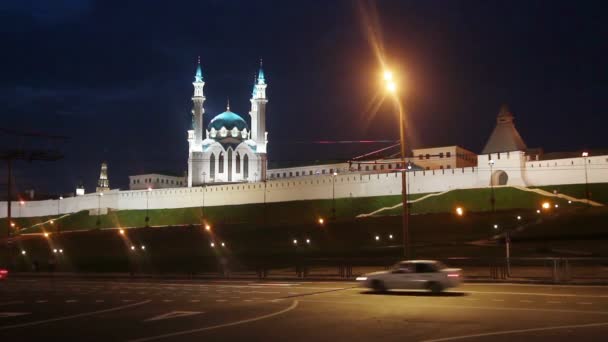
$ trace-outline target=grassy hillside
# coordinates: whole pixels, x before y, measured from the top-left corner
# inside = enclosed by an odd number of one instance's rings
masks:
[[[154,226],[199,224],[203,221],[213,224],[222,223],[230,224],[243,223],[252,223],[264,225],[285,225],[315,223],[320,216],[327,220],[332,217],[332,208],[335,202],[335,214],[338,221],[351,220],[363,214],[368,214],[376,212],[374,216],[398,215],[402,214],[401,196],[388,196],[353,198],[345,198],[330,200],[297,201],[276,203],[240,205],[200,208],[202,207],[171,209],[149,210],[149,225]],[[85,211],[61,217],[44,217],[15,219],[17,226],[22,228],[21,233],[32,233],[46,231],[88,230],[97,228],[132,227],[145,227],[146,210],[122,210],[120,211],[110,211],[107,215],[91,216]],[[414,195],[410,196],[410,208],[412,214],[441,213],[451,213],[459,205],[469,212],[486,212],[491,210],[491,189],[467,189],[465,190],[454,190],[434,196]],[[566,200],[509,187],[496,187],[494,191],[496,210],[535,209],[539,208],[542,202],[547,200],[555,204],[568,205]],[[4,218],[0,222],[0,234],[6,236],[6,222]],[[576,194],[577,189],[564,187],[564,192],[571,191]],[[574,203],[569,206],[582,206]],[[53,218],[54,224],[48,223]]]

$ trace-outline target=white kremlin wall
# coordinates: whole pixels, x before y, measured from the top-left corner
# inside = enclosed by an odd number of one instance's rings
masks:
[[[12,217],[31,217],[64,214],[88,210],[95,214],[100,207],[102,213],[112,210],[181,208],[188,207],[234,205],[255,203],[326,199],[332,199],[335,189],[335,198],[364,197],[400,195],[401,181],[400,172],[346,173],[333,176],[329,174],[270,180],[266,182],[246,183],[227,185],[211,185],[204,187],[121,191],[115,190],[106,192],[101,196],[95,193],[58,200],[30,201],[22,205],[18,202],[12,203]],[[494,185],[542,186],[569,184],[584,184],[586,180],[590,183],[608,183],[608,155],[551,160],[527,161],[527,156],[522,152],[513,152],[478,156],[478,167],[408,172],[408,191],[413,194],[438,192],[456,189],[482,188],[490,186],[490,178],[494,179]],[[0,204],[0,217],[6,217],[7,211],[6,201]],[[499,184],[499,176],[503,171],[508,178],[506,184]],[[490,167],[490,158],[495,163]],[[491,171],[496,177],[490,177]]]

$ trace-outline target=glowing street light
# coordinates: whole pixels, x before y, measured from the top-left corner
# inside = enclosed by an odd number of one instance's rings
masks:
[[[551,205],[550,204],[549,202],[543,202],[542,204],[542,208],[545,209],[549,209]]]
[[[45,232],[44,235],[45,238],[48,238],[50,234],[47,232]]]
[[[375,238],[376,241],[379,241],[380,240],[380,236],[376,235]]]
[[[211,242],[210,245],[210,247],[214,248],[215,247],[215,243]]]
[[[522,217],[518,215],[517,218],[517,220],[521,220]]]
[[[393,73],[391,70],[385,69],[383,74],[385,89],[388,93],[392,95],[393,99],[398,107],[400,140],[401,158],[401,163],[404,167],[406,163],[405,131],[404,127],[405,123],[405,113],[397,95],[397,85],[394,79]],[[404,169],[402,172],[402,207],[403,211],[402,218],[403,240],[403,252],[405,257],[407,258],[411,255],[409,237],[409,224],[408,220],[409,216],[409,210],[407,200],[407,177]],[[379,241],[379,237],[375,240]]]
[[[225,243],[223,242],[221,242],[221,246],[224,247],[225,247]]]
[[[211,226],[208,224],[205,225],[205,230],[208,231],[212,230],[211,229]]]
[[[59,251],[57,249],[53,249],[53,253],[57,254],[56,253]]]
[[[63,254],[63,249],[60,249],[58,250],[60,254]]]
[[[498,224],[494,224],[493,227],[494,229],[498,229],[499,228]]]
[[[26,251],[24,250],[22,250],[21,253],[22,255],[26,255]]]
[[[141,249],[144,250],[146,249],[145,245],[141,245]]]
[[[385,70],[383,76],[385,81],[392,81],[393,79],[393,73],[389,70]]]
[[[456,210],[456,214],[459,216],[463,216],[464,212],[463,208],[461,207],[457,207]]]
[[[135,246],[132,245],[130,248],[132,251],[135,251]]]
[[[120,235],[124,235],[125,233],[124,229],[119,229],[119,233]]]
[[[540,214],[541,212],[540,208],[539,210],[538,208],[536,211],[537,214]]]
[[[391,234],[389,234],[389,239],[393,240],[391,239],[393,239],[393,235]]]
[[[319,218],[318,221],[319,224],[322,225],[324,224],[324,219],[323,218]]]
[[[310,244],[310,239],[306,239],[306,243],[309,244]]]
[[[296,239],[294,239],[293,242],[294,245],[297,245],[298,244],[298,240]]]
[[[557,204],[554,205],[555,208],[559,208],[559,205]]]

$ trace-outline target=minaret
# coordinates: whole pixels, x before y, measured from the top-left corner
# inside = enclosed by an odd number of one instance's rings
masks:
[[[192,120],[193,140],[194,145],[189,146],[191,150],[200,150],[202,145],[203,135],[203,120],[204,110],[203,106],[205,99],[206,99],[204,95],[203,90],[205,83],[202,76],[202,71],[200,63],[200,56],[199,56],[196,70],[195,79],[193,83],[194,89],[194,94],[192,98],[193,104],[192,114],[193,116]]]
[[[266,95],[266,89],[267,85],[265,81],[265,77],[262,65],[262,60],[260,60],[260,67],[257,78],[255,82],[251,100],[251,109],[250,113],[251,119],[251,138],[256,144],[256,153],[259,154],[262,164],[260,176],[262,180],[266,179],[267,149],[266,115],[266,105],[268,102]]]
[[[107,169],[107,162],[102,162],[101,167],[100,176],[98,181],[98,185],[96,189],[96,192],[103,192],[108,191],[110,190]]]

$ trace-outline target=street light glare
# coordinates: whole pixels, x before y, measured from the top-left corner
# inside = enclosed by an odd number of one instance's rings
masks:
[[[395,93],[397,88],[396,84],[394,82],[390,81],[391,82],[388,82],[386,86],[388,91],[391,93]]]
[[[550,204],[549,202],[545,202],[542,204],[542,208],[544,209],[548,209],[550,208]]]
[[[206,224],[208,225],[205,225],[205,230],[210,231],[211,229],[210,225]]]
[[[393,79],[393,73],[391,71],[387,70],[385,70],[383,76],[385,81],[392,81]]]
[[[588,152],[583,152],[582,155],[584,157],[588,157],[589,153],[588,155]]]
[[[323,223],[324,225],[324,219],[323,218],[319,218],[318,221],[318,223],[322,225]]]
[[[45,237],[49,237],[49,233],[45,232],[44,235]]]
[[[464,211],[462,207],[457,207],[456,210],[457,215],[459,216],[463,216]]]
[[[119,232],[119,234],[124,235],[124,233],[125,233],[123,229],[120,229]]]

